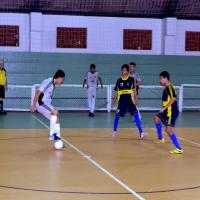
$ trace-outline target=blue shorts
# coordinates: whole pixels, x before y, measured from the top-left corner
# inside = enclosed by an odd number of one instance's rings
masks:
[[[157,116],[162,122],[165,126],[168,126],[175,127],[175,123],[177,118],[179,114],[179,111],[177,110],[173,111],[172,109],[172,112],[170,116],[168,116],[167,111],[166,109],[163,113],[158,113]]]
[[[116,115],[118,115],[122,117],[125,117],[123,116],[127,113],[125,112],[129,112],[131,115],[131,116],[135,115],[133,114],[138,112],[136,105],[134,104],[132,99],[130,98],[126,98],[128,99],[122,98],[124,99],[120,99],[118,105],[116,113]]]

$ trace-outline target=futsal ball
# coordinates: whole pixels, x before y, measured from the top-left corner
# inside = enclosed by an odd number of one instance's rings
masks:
[[[61,140],[56,140],[54,143],[54,148],[57,150],[61,150],[64,146],[63,141]]]

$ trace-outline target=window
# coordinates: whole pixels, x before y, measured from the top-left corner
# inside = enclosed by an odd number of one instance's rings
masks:
[[[19,26],[5,25],[0,25],[0,46],[11,46],[18,47],[19,45]]]
[[[57,48],[87,48],[87,28],[69,28],[57,27]]]
[[[151,50],[152,48],[152,30],[138,30],[128,29],[124,29],[123,38],[123,47],[124,49],[135,50]]]
[[[200,51],[200,32],[186,32],[185,43],[185,50],[188,51]]]

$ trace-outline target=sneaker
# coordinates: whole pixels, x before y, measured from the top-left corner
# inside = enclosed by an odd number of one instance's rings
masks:
[[[181,149],[176,148],[174,149],[173,149],[169,152],[172,154],[182,154],[183,152],[183,150]]]
[[[158,139],[154,142],[157,144],[165,143],[165,139],[163,137],[162,139]]]
[[[52,135],[49,134],[48,138],[50,141],[54,141],[59,140],[62,138],[58,137],[56,133],[55,133]]]
[[[1,111],[0,112],[1,115],[6,115],[7,113],[7,112],[3,110]]]
[[[88,116],[90,117],[94,117],[94,114],[90,112],[89,112]]]
[[[140,139],[144,139],[148,134],[143,132],[140,134]]]
[[[113,131],[112,133],[112,137],[115,137],[117,133],[117,131]]]

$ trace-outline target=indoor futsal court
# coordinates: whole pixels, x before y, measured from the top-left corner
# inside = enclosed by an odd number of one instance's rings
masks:
[[[0,0],[0,200],[200,200],[200,0]]]
[[[149,135],[147,139],[140,140],[136,129],[128,115],[122,119],[117,138],[112,139],[112,121],[115,113],[97,113],[96,118],[92,118],[88,120],[87,113],[61,113],[61,122],[62,126],[61,131],[65,147],[63,150],[55,151],[53,145],[47,138],[49,125],[47,120],[38,114],[22,113],[10,112],[6,117],[0,116],[1,120],[0,151],[1,172],[0,177],[1,182],[0,187],[0,199],[53,199],[57,200],[64,199],[120,199],[124,200],[135,199],[146,199],[151,200],[170,199],[199,199],[200,193],[199,178],[198,174],[200,162],[199,154],[200,150],[199,135],[200,126],[198,122],[191,119],[200,117],[198,112],[186,112],[181,115],[177,123],[176,131],[180,139],[184,150],[184,154],[178,155],[170,155],[169,151],[172,145],[166,136],[167,142],[164,144],[155,144],[156,134],[152,121],[153,112],[142,112],[145,130]]]

